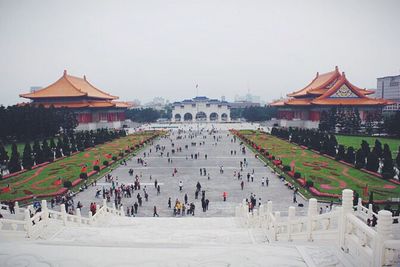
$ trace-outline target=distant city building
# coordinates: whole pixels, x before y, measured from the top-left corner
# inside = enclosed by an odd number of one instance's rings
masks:
[[[91,130],[99,128],[118,128],[122,127],[122,123],[125,119],[125,110],[130,107],[130,103],[115,101],[118,97],[109,94],[95,87],[87,80],[85,75],[83,78],[68,75],[66,69],[62,76],[55,82],[45,88],[28,93],[19,95],[32,101],[28,104],[35,106],[42,105],[47,108],[51,106],[58,108],[66,107],[74,111],[79,124],[77,130]],[[25,102],[19,105],[26,105]]]
[[[398,76],[389,76],[378,78],[377,79],[377,88],[375,93],[375,97],[378,98],[383,98],[389,100],[390,100],[394,103],[385,107],[383,111],[396,111],[400,110],[400,75],[396,75]]]
[[[334,71],[322,74],[317,73],[315,78],[304,88],[287,95],[289,98],[270,103],[279,110],[277,112],[278,125],[286,127],[317,128],[319,124],[322,111],[329,111],[334,107],[341,109],[353,109],[358,108],[361,120],[365,121],[367,113],[372,112],[372,113],[381,112],[383,108],[392,102],[385,99],[379,98],[372,98],[367,96],[374,93],[374,91],[359,88],[348,81],[344,72],[340,73],[337,66]]]
[[[237,101],[233,102],[230,102],[229,105],[231,108],[232,109],[240,109],[252,107],[257,107],[261,106],[260,103],[249,102],[245,101]]]
[[[159,97],[154,97],[152,101],[142,106],[145,108],[150,108],[158,110],[162,110],[166,108],[165,107],[169,102],[164,99],[165,98]]]
[[[180,102],[174,102],[172,105],[172,121],[175,122],[228,122],[230,121],[230,108],[228,102],[224,101],[220,101],[216,99],[210,99],[204,96],[198,96],[192,99],[187,99]]]
[[[234,102],[244,102],[257,103],[261,103],[261,97],[259,96],[254,96],[249,93],[243,96],[235,95]]]

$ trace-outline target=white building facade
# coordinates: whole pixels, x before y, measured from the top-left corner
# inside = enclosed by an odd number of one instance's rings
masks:
[[[172,116],[171,121],[174,122],[230,122],[230,108],[227,101],[220,101],[216,99],[210,99],[203,96],[199,96],[192,99],[187,99],[180,102],[173,102]]]

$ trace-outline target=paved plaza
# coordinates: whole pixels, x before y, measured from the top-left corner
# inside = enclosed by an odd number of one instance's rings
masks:
[[[173,210],[168,208],[168,198],[171,197],[173,208],[176,198],[183,203],[185,194],[188,194],[188,203],[194,202],[196,208],[195,216],[207,217],[224,216],[233,216],[236,206],[245,199],[250,197],[251,193],[255,194],[258,206],[261,198],[261,203],[265,203],[269,200],[273,201],[274,210],[286,212],[289,206],[293,204],[293,191],[288,189],[278,177],[267,168],[263,162],[255,158],[255,154],[246,148],[246,154],[241,154],[240,140],[233,142],[233,136],[226,130],[221,130],[211,133],[211,127],[204,128],[194,127],[185,127],[182,133],[178,135],[178,129],[173,129],[167,137],[158,139],[141,151],[137,156],[127,161],[127,166],[122,165],[111,172],[115,181],[118,176],[118,184],[133,184],[136,175],[140,176],[141,189],[134,191],[132,198],[123,198],[122,203],[125,210],[136,202],[138,192],[143,198],[143,206],[139,207],[137,216],[153,216],[153,209],[155,205],[160,216],[173,216]],[[102,203],[102,197],[95,198],[96,191],[101,189],[110,187],[111,183],[105,182],[105,178],[100,178],[95,186],[78,194],[75,199],[75,205],[79,200],[83,205],[82,214],[88,214],[90,202]],[[201,205],[201,192],[197,200],[195,197],[196,185],[198,181],[202,185],[201,190],[205,190],[206,197],[209,201],[209,208],[207,212],[202,212]],[[234,177],[234,172],[240,172],[240,161],[244,162],[245,158],[249,165],[242,170],[245,189],[241,190],[241,181]],[[304,207],[296,207],[298,214],[302,214],[306,211],[307,203],[298,194],[297,199],[299,203],[303,203]],[[261,186],[261,177],[269,177],[269,186]],[[165,146],[164,156],[159,152],[155,152],[156,145]],[[254,182],[247,182],[247,173],[252,173],[254,169]],[[160,185],[161,192],[158,196],[154,183],[156,179]],[[145,202],[143,189],[145,185],[150,199]],[[137,163],[138,156],[146,161],[147,167]],[[208,174],[200,176],[200,168],[206,168]],[[201,156],[197,159],[192,159],[191,155],[197,153]],[[183,181],[183,190],[179,192],[179,181]],[[166,155],[169,151],[172,163],[169,163]],[[227,192],[227,200],[223,202],[223,192]],[[173,149],[177,150],[182,147],[182,152],[171,153]],[[135,171],[131,177],[128,172],[131,168]],[[177,174],[172,177],[173,169],[177,168]],[[220,173],[220,166],[223,166],[224,174]],[[231,150],[236,151],[236,155],[231,155]]]

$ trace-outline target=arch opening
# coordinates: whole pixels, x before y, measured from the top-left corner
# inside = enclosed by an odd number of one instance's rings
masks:
[[[175,114],[174,119],[175,117],[175,121],[179,121],[177,122],[181,121],[181,115],[179,114]]]
[[[218,113],[214,112],[210,114],[210,121],[217,121],[219,116]]]
[[[228,121],[228,115],[225,113],[224,112],[221,116],[221,121]]]
[[[198,112],[196,115],[196,121],[206,121],[207,119],[207,115],[203,112]]]
[[[184,121],[192,121],[193,119],[193,117],[191,113],[185,113],[184,116]]]

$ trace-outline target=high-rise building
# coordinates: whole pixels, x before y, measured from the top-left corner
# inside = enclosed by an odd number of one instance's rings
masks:
[[[382,98],[390,100],[394,103],[385,107],[383,111],[395,111],[400,110],[400,75],[396,75],[398,76],[389,76],[377,78],[377,88],[375,93],[375,97],[378,98]]]

